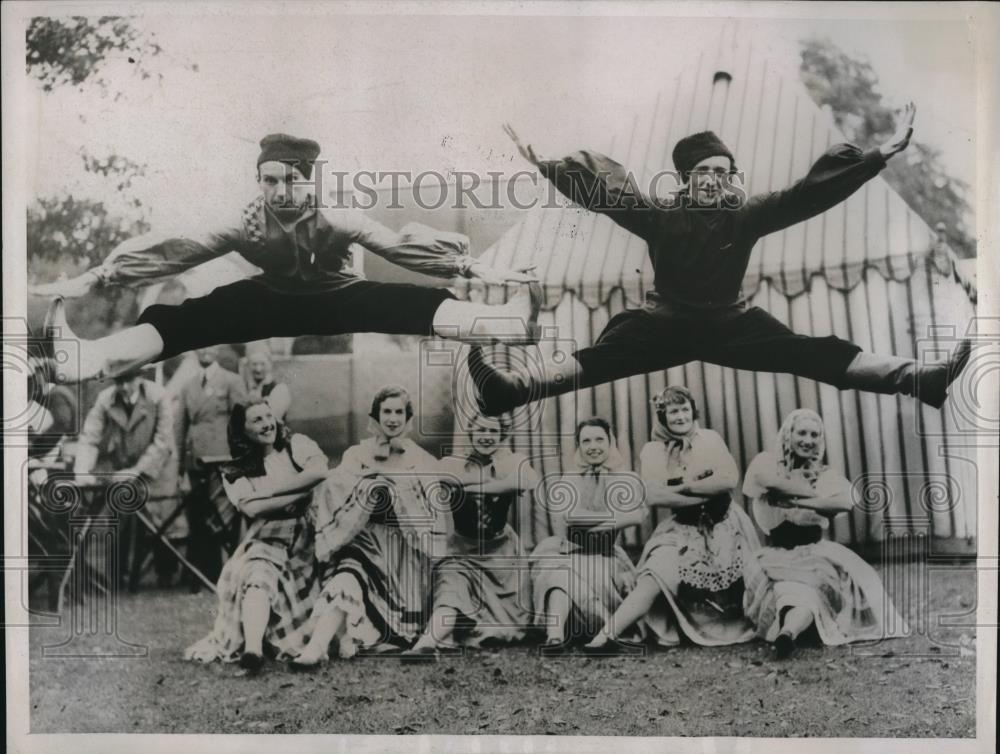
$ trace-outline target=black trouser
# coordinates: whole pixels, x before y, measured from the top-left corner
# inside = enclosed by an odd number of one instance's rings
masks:
[[[764,310],[756,307],[744,310],[733,307],[720,312],[696,311],[673,312],[642,310],[626,310],[612,318],[593,346],[576,352],[575,357],[583,369],[585,382],[590,385],[665,369],[692,361],[700,361],[743,370],[793,374],[843,388],[846,368],[861,349],[857,345],[833,336],[813,337],[795,333]]]
[[[444,301],[455,297],[449,290],[397,283],[382,283],[359,279],[350,281],[338,288],[321,292],[291,293],[275,291],[258,277],[219,287],[204,296],[185,300],[179,305],[154,305],[147,308],[138,319],[137,324],[152,324],[165,342],[160,360],[195,349],[214,345],[248,342],[268,338],[372,332],[392,334],[432,335],[434,314]]]

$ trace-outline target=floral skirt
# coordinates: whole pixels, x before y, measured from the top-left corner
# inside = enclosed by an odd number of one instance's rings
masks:
[[[754,638],[753,625],[743,612],[743,590],[758,568],[754,554],[760,543],[751,520],[739,505],[731,504],[724,518],[713,526],[703,527],[678,523],[671,517],[661,523],[647,542],[637,568],[640,579],[646,576],[654,578],[662,593],[644,619],[645,625],[662,646],[678,645],[681,632],[694,643],[706,646],[716,646],[744,642]]]
[[[487,641],[510,642],[523,640],[531,623],[531,589],[528,560],[521,555],[518,537],[510,525],[497,537],[490,540],[479,540],[453,533],[448,542],[448,556],[435,563],[433,608],[450,607],[460,615],[452,639],[463,646],[478,646]]]
[[[218,610],[212,632],[185,650],[184,659],[209,663],[216,659],[226,662],[236,661],[241,655],[244,645],[241,617],[242,598],[247,589],[254,587],[264,590],[270,598],[271,614],[264,636],[265,648],[270,648],[277,659],[288,659],[298,655],[308,642],[314,623],[311,614],[319,589],[313,552],[313,528],[304,516],[294,520],[280,521],[286,540],[261,536],[276,533],[275,522],[258,519],[252,523],[244,540],[223,567],[217,586]]]
[[[757,626],[757,635],[772,642],[780,631],[780,615],[786,608],[803,607],[811,612],[820,638],[826,645],[839,645],[851,642],[905,636],[908,632],[907,625],[894,607],[874,569],[854,552],[839,544],[827,540],[790,549],[767,547],[758,551],[757,557],[760,567],[756,577],[748,581],[745,596],[745,611]]]
[[[359,650],[389,645],[398,648],[412,644],[422,630],[427,618],[431,579],[431,561],[414,539],[415,533],[379,523],[369,522],[350,543],[339,550],[335,564],[324,583],[316,608],[317,615],[339,608],[346,616],[344,634],[340,642],[340,656],[350,657]]]
[[[622,548],[616,545],[611,555],[589,554],[578,545],[554,535],[540,542],[531,555],[531,576],[535,622],[538,626],[547,626],[549,619],[546,612],[546,600],[553,589],[562,589],[567,595],[572,609],[567,630],[569,636],[593,636],[603,627],[635,584],[636,569]]]

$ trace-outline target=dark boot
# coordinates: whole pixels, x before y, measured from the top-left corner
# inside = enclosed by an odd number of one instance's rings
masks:
[[[899,394],[911,396],[935,408],[941,408],[947,398],[949,386],[959,375],[965,367],[971,354],[971,341],[963,340],[956,348],[948,360],[936,364],[920,365],[914,360],[891,356],[880,356],[861,351],[846,369],[844,380],[844,387],[882,394]]]
[[[478,408],[486,416],[498,416],[528,402],[530,395],[529,387],[521,377],[515,374],[497,369],[486,361],[481,346],[471,345],[467,359],[467,363],[473,384]]]

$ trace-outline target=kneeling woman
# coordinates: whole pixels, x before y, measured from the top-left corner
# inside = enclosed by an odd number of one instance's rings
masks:
[[[292,434],[274,418],[269,404],[261,401],[233,407],[228,427],[228,439],[233,462],[223,470],[223,483],[230,502],[251,520],[246,536],[224,567],[218,583],[219,610],[212,633],[187,649],[184,658],[206,662],[217,659],[229,662],[239,659],[241,666],[254,673],[262,666],[265,641],[279,659],[297,656],[306,642],[311,608],[319,590],[314,571],[313,529],[306,515],[314,487],[328,475],[327,458],[314,442],[302,434]]]
[[[661,646],[675,646],[680,640],[679,632],[698,645],[713,646],[749,641],[755,634],[742,609],[744,584],[756,563],[753,553],[760,545],[752,523],[740,506],[732,504],[731,494],[738,483],[738,469],[722,438],[711,430],[699,428],[696,401],[685,387],[668,387],[653,400],[657,422],[650,440],[640,454],[640,473],[646,487],[647,505],[665,507],[670,511],[647,542],[639,563],[636,586],[588,648],[602,649],[641,618]]]
[[[846,547],[823,538],[833,516],[851,509],[850,486],[845,476],[827,465],[825,431],[821,418],[811,410],[799,409],[788,415],[779,432],[776,452],[761,452],[750,465],[745,478],[743,492],[753,499],[753,514],[758,525],[767,534],[768,546],[758,552],[761,574],[747,583],[746,612],[758,627],[758,635],[774,643],[777,657],[786,657],[793,651],[795,638],[812,624],[826,645],[838,645],[854,641],[873,640],[905,635],[907,627],[887,596],[877,574],[868,563]]]
[[[375,394],[369,414],[372,437],[346,450],[341,463],[315,495],[313,510],[317,529],[316,556],[323,570],[323,587],[315,608],[317,627],[307,647],[294,663],[301,667],[314,666],[327,657],[332,640],[339,639],[339,656],[349,659],[361,649],[380,651],[403,648],[413,643],[425,621],[430,582],[430,558],[436,531],[436,518],[427,496],[428,483],[435,480],[436,459],[405,436],[411,425],[413,405],[405,389],[388,385]]]
[[[643,523],[648,516],[640,478],[629,471],[623,470],[624,462],[613,442],[610,426],[603,418],[593,418],[581,422],[576,428],[576,470],[561,477],[549,487],[545,499],[554,535],[540,542],[531,555],[533,600],[536,621],[546,629],[546,648],[553,649],[567,645],[571,639],[580,636],[591,638],[609,619],[635,584],[636,570],[620,543],[620,529]]]
[[[434,655],[441,646],[478,646],[487,641],[511,642],[523,639],[531,623],[530,585],[527,561],[523,556],[517,535],[508,522],[509,511],[521,494],[531,494],[539,479],[525,456],[510,451],[505,445],[510,426],[497,419],[480,416],[472,419],[467,427],[471,448],[467,455],[444,458],[439,465],[442,483],[449,493],[453,525],[448,538],[447,557],[436,563],[434,571],[433,611],[424,634],[406,655],[411,658]]]

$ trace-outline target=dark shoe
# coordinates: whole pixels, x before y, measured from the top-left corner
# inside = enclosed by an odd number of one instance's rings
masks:
[[[793,653],[795,646],[794,638],[790,634],[782,632],[778,636],[774,642],[774,653],[775,659],[780,660],[786,659]]]
[[[624,640],[617,638],[612,638],[598,645],[591,643],[584,645],[583,650],[584,653],[591,656],[608,656],[639,655],[645,652],[645,645]]]
[[[254,675],[258,674],[263,666],[264,662],[263,656],[258,654],[245,652],[240,658],[239,663],[240,668],[246,671],[248,675]]]
[[[485,360],[481,346],[471,345],[469,351],[467,361],[478,409],[486,416],[499,416],[527,402],[529,397],[528,387],[519,376],[499,370]]]
[[[971,355],[971,341],[963,340],[957,346],[948,360],[942,363],[918,367],[916,377],[916,398],[936,408],[942,407],[948,395],[948,388],[958,377],[966,366]]]
[[[408,664],[425,664],[434,663],[439,660],[440,654],[436,646],[430,645],[418,645],[404,651],[399,655],[401,662]]]
[[[571,648],[569,644],[565,641],[555,637],[549,637],[540,649],[540,654],[545,657],[561,656],[570,652]]]
[[[289,661],[288,666],[291,671],[296,672],[314,672],[329,661],[327,656],[314,662],[304,662],[299,660],[299,658],[295,658]]]

